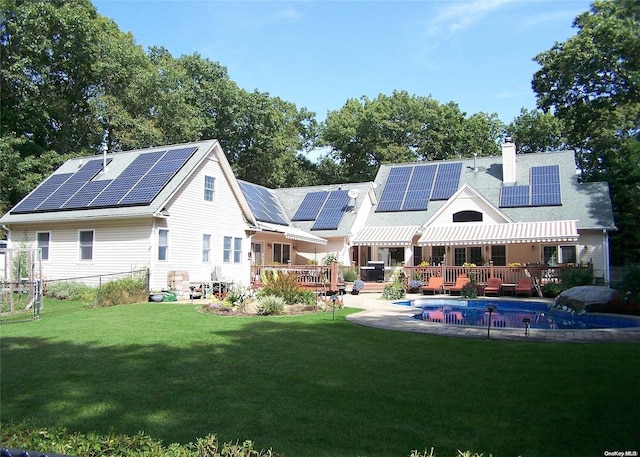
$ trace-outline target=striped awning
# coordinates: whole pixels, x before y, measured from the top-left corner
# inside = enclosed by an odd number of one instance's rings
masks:
[[[360,230],[352,240],[352,245],[371,246],[395,246],[412,245],[414,236],[418,233],[419,226],[382,226],[380,227],[365,227]]]
[[[297,228],[290,226],[286,226],[262,222],[258,222],[258,226],[261,230],[282,233],[285,237],[285,238],[313,243],[327,245],[327,240],[314,235]]]
[[[445,245],[499,244],[521,243],[558,242],[568,242],[573,243],[578,242],[577,221],[573,220],[558,221],[529,222],[494,224],[474,224],[439,226],[425,228],[417,244],[424,246]]]

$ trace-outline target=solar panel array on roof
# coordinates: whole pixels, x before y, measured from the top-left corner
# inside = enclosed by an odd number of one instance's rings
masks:
[[[505,186],[501,189],[500,202],[500,207],[557,206],[562,204],[559,171],[559,165],[550,165],[546,166],[531,167],[530,174],[530,185]]]
[[[531,167],[531,200],[532,206],[546,206],[561,205],[561,197],[559,171],[559,165],[548,165],[548,166]]]
[[[306,194],[304,199],[292,219],[295,221],[315,221],[320,211],[326,200],[329,193],[328,191],[318,191],[316,192],[310,192]]]
[[[456,163],[447,163],[439,164],[437,173],[432,193],[430,199],[433,200],[447,200],[457,191],[462,167],[462,163],[458,162]]]
[[[342,190],[331,191],[324,205],[320,211],[311,230],[333,230],[337,229],[349,202],[348,191]]]
[[[163,150],[139,154],[115,179],[105,180],[93,180],[102,169],[103,160],[90,160],[76,172],[53,175],[17,206],[11,213],[23,213],[96,208],[143,205],[150,203],[188,160],[198,147],[186,147],[167,151]],[[111,157],[106,164],[111,164]]]
[[[449,163],[393,167],[390,171],[375,212],[389,212],[427,210],[429,201],[448,199],[457,191],[463,163]]]
[[[289,225],[282,209],[275,197],[264,187],[242,181],[239,182],[242,191],[250,207],[252,212],[258,221],[270,223],[274,223],[280,225]]]
[[[529,206],[529,195],[530,193],[528,185],[518,185],[514,186],[510,186],[501,188],[500,203],[500,207],[516,207]]]

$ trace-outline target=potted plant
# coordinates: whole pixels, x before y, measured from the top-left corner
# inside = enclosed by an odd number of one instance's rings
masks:
[[[420,280],[410,280],[408,283],[408,291],[411,293],[415,293],[419,292],[421,287],[425,284]]]
[[[342,270],[342,277],[346,287],[351,284],[356,280],[357,276],[356,270],[352,267],[347,267]]]
[[[352,286],[352,289],[351,294],[356,295],[358,295],[360,290],[364,287],[365,284],[363,280],[358,279],[356,280],[355,280]]]

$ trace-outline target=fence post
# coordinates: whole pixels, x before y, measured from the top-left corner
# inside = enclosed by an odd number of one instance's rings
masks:
[[[98,292],[97,297],[97,305],[100,305],[101,303],[101,281],[102,277],[100,275],[99,278]]]
[[[330,286],[330,290],[333,291],[338,291],[338,282],[337,275],[338,271],[337,266],[337,262],[332,260],[331,265],[331,271],[330,275],[331,277]]]

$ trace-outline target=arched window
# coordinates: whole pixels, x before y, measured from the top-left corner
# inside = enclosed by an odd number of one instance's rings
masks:
[[[453,222],[482,222],[483,218],[483,213],[476,211],[469,210],[467,211],[461,211],[457,213],[453,214]]]

